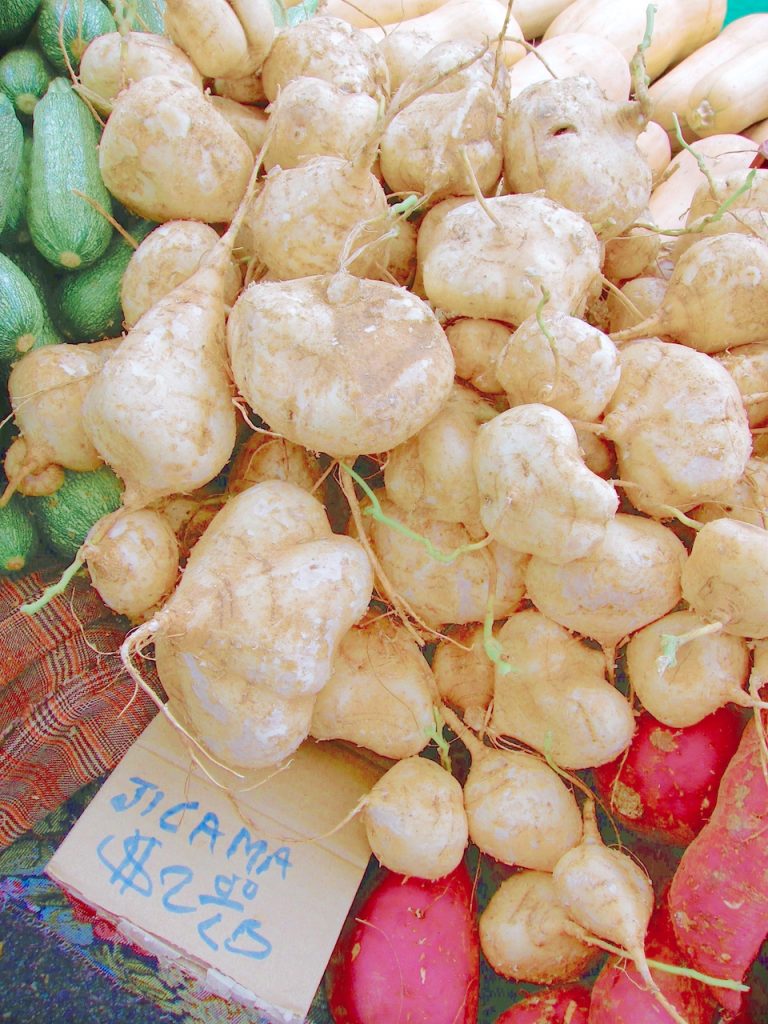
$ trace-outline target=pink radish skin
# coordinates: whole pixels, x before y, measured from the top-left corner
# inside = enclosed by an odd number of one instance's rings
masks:
[[[688,962],[699,971],[720,978],[742,981],[768,932],[768,845],[765,840],[768,823],[768,786],[761,766],[760,743],[754,722],[750,721],[745,728],[739,747],[723,776],[713,817],[686,850],[671,883],[668,902],[676,937]],[[743,997],[739,992],[717,987],[715,994],[718,1002],[733,1015],[740,1010]]]

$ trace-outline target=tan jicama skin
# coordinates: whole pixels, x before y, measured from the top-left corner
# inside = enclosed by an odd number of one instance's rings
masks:
[[[496,395],[504,391],[495,373],[496,361],[510,334],[510,328],[506,325],[493,320],[461,318],[445,326],[446,333],[454,355],[457,376],[471,384],[477,390],[485,394]]]
[[[525,194],[489,198],[483,205],[473,200],[449,211],[434,228],[430,245],[418,248],[425,294],[433,304],[457,316],[497,319],[517,324],[536,312],[545,290],[549,295],[549,310],[581,315],[591,294],[597,290],[603,252],[593,230],[584,218],[543,196]]]
[[[108,607],[136,622],[153,613],[174,589],[178,575],[180,551],[176,536],[168,520],[158,511],[143,509],[132,512],[128,511],[111,519],[107,531],[102,531],[98,522],[90,532],[96,539],[92,545],[87,538],[83,550],[92,584]]]
[[[704,182],[694,193],[686,221],[686,227],[693,229],[691,233],[677,238],[672,252],[673,258],[677,260],[688,247],[702,237],[734,232],[754,235],[764,241],[768,240],[768,170],[754,168],[748,172],[743,170],[712,176],[712,182]],[[730,204],[725,212],[720,208],[728,200]],[[751,185],[746,181],[749,173]]]
[[[746,522],[764,529],[768,527],[768,461],[765,456],[749,458],[743,475],[732,487],[727,489],[711,501],[698,506],[689,512],[689,517],[703,524],[724,517]]]
[[[237,494],[256,483],[271,479],[284,480],[297,484],[312,493],[323,473],[318,460],[304,448],[279,437],[272,437],[266,434],[255,433],[237,449],[228,472],[226,490],[228,494]]]
[[[385,61],[389,72],[390,89],[393,95],[418,64],[440,41],[427,31],[411,28],[406,22],[398,26],[398,30],[390,32],[377,42],[377,46]]]
[[[622,282],[639,277],[646,272],[652,273],[660,250],[660,235],[646,227],[637,226],[628,228],[624,233],[608,240],[605,247],[605,257],[603,265],[603,273],[611,282]],[[652,218],[649,210],[641,213],[639,220],[645,224],[652,223]]]
[[[211,95],[210,101],[215,110],[222,115],[246,143],[256,159],[266,142],[269,123],[269,119],[267,113],[259,108],[247,106],[229,98]]]
[[[572,981],[580,977],[600,956],[600,952],[569,933],[567,915],[558,900],[550,872],[522,870],[505,879],[497,889],[479,919],[479,935],[482,951],[495,972],[511,980],[542,985]]]
[[[423,757],[413,756],[400,761],[391,767],[373,787],[366,798],[363,817],[367,837],[373,854],[384,867],[401,875],[431,879],[441,878],[455,869],[462,860],[468,839],[468,826],[461,785],[452,775],[438,764]]]
[[[528,556],[495,543],[460,554],[454,561],[446,563],[434,558],[418,540],[405,536],[387,524],[372,520],[369,529],[371,544],[387,576],[398,593],[405,599],[424,622],[433,627],[482,621],[486,615],[489,593],[493,587],[495,615],[502,617],[512,612],[521,601],[524,593],[523,578]],[[429,540],[438,551],[447,555],[473,542],[467,530],[462,524],[445,523],[428,517],[422,512],[407,512],[380,496],[381,507],[386,514]]]
[[[585,769],[613,761],[629,744],[634,732],[634,718],[630,702],[605,679],[605,663],[602,653],[583,644],[564,628],[532,608],[511,615],[496,634],[502,649],[502,659],[512,670],[505,673],[496,666],[493,709],[488,729],[493,733],[514,738],[540,751],[564,768]]]
[[[671,145],[669,137],[664,129],[658,122],[651,120],[637,138],[638,149],[652,171],[652,178],[654,186],[661,181],[665,172],[671,161],[672,155]]]
[[[472,723],[479,717],[482,722],[494,693],[494,665],[486,653],[483,626],[474,623],[450,632],[449,638],[437,642],[432,662],[432,671],[442,700],[458,710],[466,721]]]
[[[722,517],[704,525],[696,535],[688,560],[682,574],[682,593],[692,610],[705,621],[732,635],[757,639],[768,638],[768,531],[758,526]]]
[[[668,283],[663,277],[651,276],[642,276],[626,282],[621,289],[622,296],[629,301],[623,301],[612,292],[607,296],[606,307],[608,321],[606,327],[613,333],[635,325],[654,313],[660,306]]]
[[[244,104],[266,106],[267,101],[260,74],[256,73],[234,78],[218,77],[213,80],[213,94]]]
[[[569,420],[561,412],[539,403],[513,407],[479,428],[475,442],[473,464],[481,502],[480,516],[485,529],[500,543],[514,551],[534,554],[560,564],[585,556],[599,544],[618,507],[618,496],[612,485],[588,470],[581,457],[575,431]]]
[[[407,758],[417,754],[426,746],[434,727],[435,684],[430,669],[417,644],[405,627],[387,619],[374,619],[350,630],[342,639],[333,662],[330,678],[317,696],[310,728],[311,735],[318,740],[342,739],[392,759]]]
[[[353,161],[331,156],[317,156],[293,168],[276,167],[268,174],[258,195],[249,209],[244,226],[244,242],[249,256],[255,256],[268,270],[272,279],[287,280],[336,271],[342,267],[362,277],[385,277],[388,260],[388,229],[393,221],[382,186],[370,170],[366,156]],[[357,257],[345,262],[346,251],[353,252],[362,249]]]
[[[584,805],[584,834],[580,844],[566,853],[554,867],[552,877],[557,897],[572,921],[576,935],[587,940],[592,937],[621,947],[635,964],[644,981],[661,1005],[678,1024],[688,1024],[672,1004],[664,997],[650,973],[644,950],[645,936],[654,905],[654,894],[651,882],[644,870],[628,855],[604,845],[598,829],[593,802],[589,801]]]
[[[595,640],[606,649],[611,649],[626,636],[670,611],[679,601],[681,594],[680,578],[687,555],[686,549],[674,532],[654,520],[618,512],[608,525],[603,539],[590,554],[563,565],[557,565],[540,557],[532,556],[526,571],[526,594],[539,611],[568,629]]]
[[[391,102],[399,110],[386,127],[380,144],[380,166],[383,177],[392,191],[412,191],[428,195],[432,202],[450,196],[474,193],[476,188],[487,195],[494,189],[501,175],[502,159],[499,120],[506,106],[506,69],[503,64],[497,75],[493,54],[479,46],[453,41],[436,46],[423,57],[401,85]]]
[[[385,60],[373,41],[363,32],[338,18],[326,16],[318,16],[279,33],[274,42],[262,68],[262,81],[265,94],[270,102],[274,101],[282,88],[295,78],[305,76],[323,79],[350,93],[366,93],[378,101],[389,97],[389,75]]]
[[[79,70],[79,92],[102,114],[110,113],[117,94],[130,83],[154,75],[162,75],[190,82],[202,91],[203,83],[201,74],[186,54],[165,37],[143,32],[114,32],[98,36],[89,43],[82,57]]]
[[[121,302],[126,326],[130,328],[161,298],[188,279],[200,267],[203,257],[213,250],[220,237],[210,225],[192,220],[171,220],[156,228],[145,237],[131,257],[121,282]],[[242,285],[242,271],[236,262],[232,261],[226,272],[224,286],[224,302],[228,306],[233,303]]]
[[[473,447],[479,426],[495,417],[496,411],[488,402],[468,387],[457,384],[436,416],[412,438],[389,452],[384,471],[385,494],[398,506],[408,511],[420,510],[430,517],[443,521],[463,524],[475,538],[485,535],[480,520],[480,499],[472,467]]]
[[[719,353],[733,346],[763,341],[765,337],[765,325],[768,318],[768,243],[751,235],[729,232],[725,234],[697,239],[677,260],[661,305],[656,314],[630,330],[619,333],[616,337],[623,340],[656,334],[706,353]]]
[[[240,394],[274,431],[307,448],[341,458],[389,450],[415,434],[441,409],[453,386],[454,362],[444,331],[428,305],[404,289],[394,285],[341,274],[330,276],[316,276],[294,281],[254,283],[243,291],[228,320],[227,342],[232,372]]]
[[[107,188],[118,200],[135,213],[152,220],[192,219],[213,223],[230,221],[245,191],[253,166],[253,156],[246,143],[194,84],[156,75],[135,82],[116,99],[102,136],[99,151],[100,170]]]
[[[583,460],[588,469],[599,476],[608,479],[617,476],[615,471],[616,465],[615,454],[611,445],[596,435],[588,428],[577,427],[576,432]]]
[[[594,79],[579,76],[562,80],[552,80],[531,85],[509,103],[503,126],[504,174],[507,189],[511,192],[532,192],[542,188],[547,196],[584,216],[602,240],[620,235],[648,205],[652,184],[652,173],[637,147],[637,136],[646,124],[639,103],[607,101]]]
[[[92,471],[102,464],[102,459],[85,432],[82,416],[83,402],[106,357],[86,344],[57,344],[30,351],[14,364],[8,379],[8,391],[16,425],[26,444],[26,472],[38,471],[53,463],[75,471]]]
[[[607,406],[602,426],[603,434],[616,445],[620,478],[627,483],[626,495],[635,508],[659,518],[675,514],[670,507],[685,511],[717,495],[741,478],[753,447],[747,417],[736,382],[716,360],[690,348],[654,339],[643,339],[621,348],[621,376],[618,387]]]
[[[582,835],[581,817],[574,795],[557,774],[543,759],[523,751],[497,750],[486,746],[445,706],[442,712],[447,722],[457,733],[470,751],[472,764],[464,785],[464,800],[471,841],[483,852],[505,864],[550,872],[562,855],[578,843]]]
[[[681,610],[666,615],[633,634],[626,647],[627,677],[638,700],[659,721],[674,728],[683,728],[695,724],[730,701],[746,708],[754,703],[744,688],[750,672],[750,656],[746,641],[740,637],[724,634],[704,634],[680,647],[673,660],[663,656],[663,638],[667,635],[684,635],[700,629],[707,624],[691,610]]]
[[[160,611],[128,636],[120,652],[133,678],[140,681],[130,657],[152,639],[157,643],[159,678],[169,685],[171,701],[178,700],[182,714],[207,750],[230,766],[260,766],[279,761],[308,734],[314,698],[329,679],[340,639],[364,613],[371,597],[373,581],[370,564],[362,547],[350,538],[332,534],[323,505],[301,488],[283,481],[270,481],[255,485],[225,503],[193,549],[176,590]]]
[[[166,32],[175,43],[186,52],[203,75],[210,78],[243,76],[261,67],[274,39],[275,27],[271,8],[267,0],[209,0],[170,0],[165,11],[164,21]]]
[[[225,357],[225,313],[224,288],[231,265],[231,236],[223,237],[192,276],[155,303],[124,338],[92,384],[82,408],[86,432],[97,451],[125,483],[123,501],[125,508],[140,508],[166,495],[191,491],[213,480],[230,458],[236,440],[236,421]]]
[[[628,62],[610,40],[592,34],[573,32],[540,42],[534,52],[528,54],[510,69],[510,100],[514,98],[530,85],[552,79],[551,71],[557,79],[563,79],[581,75],[590,76],[595,80],[606,98],[615,102],[627,101],[630,92],[631,76]]]
[[[526,318],[509,338],[497,361],[496,375],[506,393],[510,406],[541,403],[556,409],[571,419],[592,420],[600,416],[619,383],[619,352],[606,334],[582,320],[563,313],[548,313],[545,309],[541,314]]]
[[[169,700],[168,708],[183,727],[201,739],[205,751],[222,764],[236,771],[247,771],[277,765],[292,754],[308,736],[314,700],[313,694],[287,699],[278,695],[271,688],[253,684],[237,673],[224,671],[217,673],[214,684],[193,652],[178,654],[167,638],[157,638],[155,645],[156,666]]]
[[[32,497],[53,494],[64,483],[65,477],[64,469],[53,462],[38,470],[29,471],[30,459],[27,444],[22,437],[18,436],[11,443],[5,453],[3,462],[5,474],[9,484],[0,500],[0,507],[7,503],[14,491]]]
[[[334,83],[318,78],[304,76],[288,81],[269,108],[270,141],[264,157],[264,164],[268,171],[278,165],[284,169],[298,166],[303,160],[315,156],[335,156],[349,160],[355,155],[376,128],[379,112],[379,103],[367,93],[352,93],[344,90]]]
[[[750,428],[754,429],[768,423],[768,341],[742,346],[719,354],[715,357],[720,364],[726,368],[735,381],[745,403]],[[765,396],[761,401],[757,396]],[[768,329],[765,338],[768,339]]]

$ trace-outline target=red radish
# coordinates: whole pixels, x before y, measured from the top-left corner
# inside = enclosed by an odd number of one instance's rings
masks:
[[[387,871],[342,932],[325,976],[329,1006],[335,1024],[476,1024],[479,993],[479,949],[472,879],[463,863],[449,875],[437,881],[409,878]]]
[[[672,1018],[659,1004],[658,999],[647,989],[635,966],[624,961],[612,961],[605,965],[594,984],[590,1000],[588,1024],[671,1024]],[[715,1009],[707,988],[698,981],[656,970],[652,972],[654,979],[667,998],[672,1002],[689,1024],[710,1024]],[[683,957],[677,945],[669,917],[664,909],[659,909],[652,916],[646,938],[646,949],[653,958],[671,965],[682,965]]]
[[[496,1024],[588,1024],[589,990],[580,985],[557,986],[531,995],[517,1003],[507,1010],[496,1020]]]
[[[688,845],[704,825],[712,813],[721,776],[737,748],[743,725],[743,716],[731,706],[726,706],[707,716],[696,724],[685,728],[675,728],[662,724],[646,711],[638,716],[633,741],[624,755],[594,771],[597,791],[610,806],[611,812],[629,829],[654,839],[673,844]]]
[[[768,786],[761,762],[761,742],[753,719],[745,728],[737,751],[723,775],[715,808],[710,820],[685,852],[671,882],[668,903],[677,939],[691,966],[711,976],[740,982],[753,962],[768,931],[768,844],[765,839],[768,826]],[[741,992],[718,987],[714,992],[721,1005],[734,1014],[741,1008]]]

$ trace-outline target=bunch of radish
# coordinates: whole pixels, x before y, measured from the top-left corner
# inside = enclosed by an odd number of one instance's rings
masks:
[[[703,1024],[733,1021],[746,1004],[744,980],[768,931],[768,749],[763,711],[768,710],[768,471],[768,198],[764,82],[751,98],[732,83],[768,53],[768,13],[726,27],[723,0],[611,0],[416,0],[411,4],[330,0],[317,15],[256,0],[166,0],[165,35],[125,24],[93,38],[72,70],[76,96],[102,122],[97,165],[112,202],[155,224],[126,261],[120,296],[125,333],[118,339],[43,345],[12,361],[8,390],[18,433],[5,458],[6,501],[47,493],[50,474],[108,469],[121,481],[121,504],[93,521],[59,587],[84,566],[105,601],[134,624],[121,650],[127,672],[145,689],[137,655],[152,648],[168,702],[160,705],[209,772],[227,789],[247,785],[251,771],[281,765],[304,741],[355,743],[384,761],[382,777],[356,809],[383,874],[345,929],[327,979],[330,1010],[338,1024],[491,1022],[479,992],[480,962],[498,977],[508,1002],[498,1024]],[[614,841],[619,835],[658,845],[669,864],[664,879]]]

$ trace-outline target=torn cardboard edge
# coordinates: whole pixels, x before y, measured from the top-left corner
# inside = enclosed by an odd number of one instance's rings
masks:
[[[211,991],[259,1011],[275,1024],[299,1024],[305,1019],[370,858],[370,848],[359,815],[338,827],[381,775],[383,768],[349,748],[307,741],[284,769],[255,772],[257,787],[236,795],[220,789],[196,764],[184,742],[162,714],[157,716],[126,754],[65,839],[45,870],[52,879],[114,924],[121,934],[162,960],[173,960]]]

